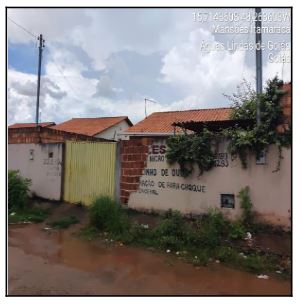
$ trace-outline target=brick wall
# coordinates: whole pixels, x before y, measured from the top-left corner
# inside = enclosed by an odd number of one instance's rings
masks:
[[[139,184],[139,180],[145,167],[147,162],[148,150],[148,146],[153,143],[153,139],[149,138],[139,138],[135,139],[125,140],[121,141],[121,167],[120,190],[120,202],[124,204],[128,202],[129,197],[130,193],[138,190]]]
[[[292,93],[291,87],[291,83],[285,83],[282,88],[285,92],[285,94],[281,97],[280,102],[281,107],[282,105],[283,115],[284,115],[283,124],[281,124],[277,126],[277,131],[281,133],[282,133],[289,128],[289,125],[291,125],[292,117],[292,102],[291,91]]]
[[[281,104],[283,109],[283,113],[285,117],[285,122],[287,123],[291,123],[292,109],[292,103],[291,92],[292,92],[290,83],[287,83],[283,85],[283,88],[286,92],[282,97],[280,101],[280,105]]]
[[[63,142],[67,140],[78,141],[109,141],[107,140],[101,139],[93,137],[72,133],[57,130],[45,127],[34,127],[30,128],[8,128],[8,144],[32,143],[36,144],[39,143],[52,143]]]

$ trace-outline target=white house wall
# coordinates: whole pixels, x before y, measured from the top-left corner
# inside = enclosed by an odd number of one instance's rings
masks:
[[[128,123],[124,120],[119,123],[113,126],[98,134],[94,137],[102,138],[110,140],[114,140],[116,141],[120,139],[124,139],[123,136],[119,135],[120,133],[124,131],[130,127]]]
[[[32,180],[32,184],[30,188],[30,191],[41,197],[52,200],[60,200],[61,196],[62,171],[63,151],[63,143],[53,143],[49,144],[8,144],[8,170],[19,170],[21,175]]]

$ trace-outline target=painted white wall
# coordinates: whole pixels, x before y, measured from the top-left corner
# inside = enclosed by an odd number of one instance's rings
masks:
[[[214,168],[200,176],[196,165],[194,173],[187,178],[171,175],[176,170],[180,170],[177,164],[171,166],[167,164],[164,154],[154,155],[148,154],[147,165],[140,179],[139,191],[131,193],[128,204],[130,208],[142,210],[149,210],[152,208],[156,210],[168,210],[169,208],[176,209],[186,214],[191,213],[198,214],[207,212],[211,208],[218,208],[227,216],[231,219],[238,217],[241,213],[240,205],[237,196],[242,187],[250,186],[250,195],[254,209],[261,218],[271,223],[289,227],[291,214],[291,149],[283,149],[280,171],[274,173],[278,159],[278,148],[271,145],[267,153],[265,165],[256,165],[256,161],[254,156],[250,156],[247,169],[242,168],[239,158],[232,161],[228,153],[228,166]],[[235,209],[221,208],[221,194],[235,194]],[[200,188],[201,192],[182,190],[182,184],[192,184],[194,189]],[[155,156],[159,157],[164,161],[155,162],[150,159]],[[219,152],[226,152],[225,144],[219,148]],[[171,183],[179,184],[179,189],[172,188]],[[156,175],[151,171],[146,174],[146,169],[152,170],[156,170]],[[161,141],[163,145],[166,141]],[[160,144],[159,140],[156,144]]]
[[[52,200],[60,200],[61,193],[62,173],[63,145],[62,143],[53,143],[49,144],[8,144],[8,169],[19,170],[21,175],[32,180],[32,184],[30,188],[30,191],[41,197]],[[52,154],[52,158],[48,157]]]
[[[125,119],[119,123],[115,125],[96,135],[95,137],[102,138],[110,140],[115,140],[115,141],[119,140],[124,139],[123,135],[119,135],[119,133],[124,131],[130,127],[130,126]]]

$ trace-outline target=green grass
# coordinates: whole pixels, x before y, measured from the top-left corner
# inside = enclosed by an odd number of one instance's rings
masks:
[[[100,236],[100,233],[98,229],[92,226],[89,225],[81,229],[79,234],[80,236],[81,237],[88,240],[92,240],[95,239]]]
[[[8,216],[8,223],[20,223],[25,222],[40,223],[42,222],[49,216],[50,212],[49,210],[40,208],[39,208],[35,206],[34,207],[30,207],[25,209],[13,211]]]
[[[246,225],[241,221],[232,222],[225,220],[222,214],[216,210],[212,210],[201,216],[189,220],[185,218],[177,211],[168,210],[155,228],[146,228],[138,223],[130,220],[125,210],[122,210],[118,204],[112,200],[106,197],[97,198],[89,209],[90,219],[90,225],[81,230],[81,236],[90,240],[99,237],[104,237],[110,240],[117,240],[129,245],[149,247],[164,251],[168,250],[179,258],[195,265],[206,265],[211,261],[218,260],[228,266],[258,274],[274,272],[280,268],[281,257],[269,253],[269,254],[250,248],[247,254],[241,254],[239,246],[235,243],[244,238],[246,232],[252,229],[250,225]],[[283,273],[287,269],[286,276],[290,276],[290,269],[282,268]],[[128,211],[130,216],[135,215],[136,212]]]
[[[58,229],[65,229],[74,224],[80,223],[79,222],[79,220],[74,216],[68,216],[70,217],[65,217],[55,221],[48,223],[47,224],[53,228]]]
[[[105,231],[109,232],[114,235],[119,235],[128,231],[130,227],[130,221],[128,217],[121,208],[120,205],[109,197],[105,196],[101,196],[94,200],[89,208],[90,225],[101,231]]]

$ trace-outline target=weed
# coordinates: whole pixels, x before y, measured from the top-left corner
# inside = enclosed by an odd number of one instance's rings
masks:
[[[223,234],[224,234],[227,223],[224,219],[221,213],[215,210],[211,210],[208,214],[201,216],[197,224],[200,243],[204,246],[210,248],[215,248],[215,247],[220,245]]]
[[[235,240],[239,239],[243,239],[246,233],[246,230],[244,226],[240,220],[238,220],[234,222],[229,224],[229,233],[228,235],[229,239]]]
[[[240,205],[243,210],[242,217],[243,223],[246,225],[251,225],[254,221],[254,214],[252,210],[253,205],[252,204],[249,194],[250,189],[248,188],[250,187],[246,186],[239,191],[238,196],[238,197],[240,201]]]
[[[27,178],[22,177],[19,173],[19,171],[12,170],[8,170],[8,211],[10,212],[18,210],[23,210],[28,204],[28,194],[29,188],[31,184],[31,180]]]
[[[79,220],[74,216],[69,216],[71,217],[67,217],[59,219],[59,220],[48,223],[51,227],[58,229],[65,229],[74,224],[80,223],[79,222]]]
[[[218,248],[216,252],[216,258],[223,262],[229,263],[230,262],[237,262],[239,256],[238,254],[232,247],[228,246],[222,246]]]
[[[90,224],[96,228],[101,231],[107,231],[115,235],[117,235],[127,231],[130,227],[130,222],[128,218],[121,209],[120,205],[113,200],[109,197],[105,196],[100,196],[94,200],[89,210],[90,220]]]
[[[22,210],[18,210],[14,212],[11,212],[8,216],[8,223],[12,223],[29,222],[38,223],[42,222],[47,218],[50,213],[49,210],[40,208],[34,206],[34,207],[25,208]]]
[[[94,238],[99,237],[99,230],[96,228],[92,226],[87,226],[83,228],[80,231],[79,235],[84,238],[89,240],[96,239]]]
[[[165,217],[161,223],[154,228],[153,232],[153,236],[154,240],[156,240],[158,245],[163,248],[169,248],[174,250],[178,250],[182,248],[187,245],[191,244],[197,240],[196,235],[185,221],[179,211],[175,211],[169,210],[165,215]]]

